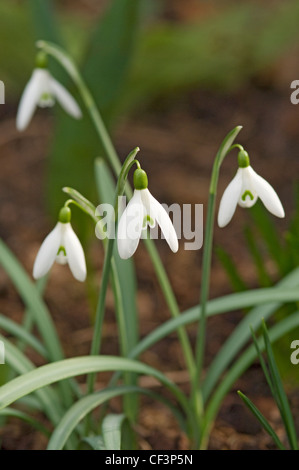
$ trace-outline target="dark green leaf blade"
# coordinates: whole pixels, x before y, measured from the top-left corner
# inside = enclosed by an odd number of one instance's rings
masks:
[[[238,391],[237,393],[249,409],[254,415],[258,420],[265,430],[270,436],[274,441],[279,449],[281,450],[285,450],[285,448],[283,445],[275,432],[272,427],[263,415],[247,396],[242,393],[243,392]]]
[[[276,363],[269,336],[265,322],[263,320],[262,324],[263,334],[265,343],[265,347],[267,354],[272,381],[275,391],[275,395],[278,400],[278,405],[281,412],[282,418],[285,424],[286,429],[290,445],[293,450],[298,450],[298,442],[293,417],[291,412],[289,403],[285,392],[283,386],[282,382]]]

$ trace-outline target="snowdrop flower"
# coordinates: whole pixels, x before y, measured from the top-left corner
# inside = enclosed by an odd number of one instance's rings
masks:
[[[154,228],[157,223],[160,227],[162,232],[168,244],[173,252],[178,252],[178,240],[177,235],[167,211],[163,207],[151,194],[147,188],[148,184],[147,175],[142,169],[138,168],[134,173],[134,184],[135,190],[132,198],[121,216],[118,227],[118,248],[119,254],[122,259],[128,259],[134,254],[138,246],[142,233],[147,227]]]
[[[32,75],[23,92],[18,108],[16,122],[16,126],[19,131],[25,130],[29,123],[37,106],[42,107],[49,107],[53,106],[56,99],[67,113],[77,119],[81,118],[82,114],[80,109],[76,101],[63,85],[62,85],[55,79],[53,77],[47,68],[47,59],[44,53],[37,54],[36,67],[33,71]]]
[[[83,282],[86,277],[86,266],[84,253],[81,244],[70,223],[71,213],[70,209],[67,206],[61,209],[59,216],[59,220],[53,230],[48,235],[43,242],[36,257],[33,269],[33,277],[36,279],[43,277],[51,268],[55,260],[60,264],[68,264],[73,275],[77,280]]]
[[[239,167],[235,176],[224,192],[220,204],[218,215],[218,225],[221,227],[225,227],[231,220],[238,204],[242,207],[248,208],[253,206],[259,197],[268,210],[268,211],[278,217],[283,218],[285,215],[283,207],[277,194],[270,184],[263,178],[256,173],[250,165],[249,156],[245,150],[240,150],[238,157]]]

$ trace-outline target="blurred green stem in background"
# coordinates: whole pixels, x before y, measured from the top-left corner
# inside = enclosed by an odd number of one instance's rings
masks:
[[[199,422],[202,422],[204,412],[202,394],[201,390],[202,384],[202,372],[204,359],[206,332],[206,312],[209,293],[212,255],[213,235],[215,212],[215,206],[219,174],[221,165],[227,154],[236,146],[232,144],[243,126],[238,126],[226,136],[219,149],[214,161],[210,185],[206,224],[205,225],[205,236],[203,252],[202,269],[202,277],[200,301],[200,321],[198,321],[198,330],[196,342],[196,374],[192,383],[192,389],[191,394],[195,412],[199,419]]]

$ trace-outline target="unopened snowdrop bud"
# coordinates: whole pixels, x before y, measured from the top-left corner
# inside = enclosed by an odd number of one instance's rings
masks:
[[[120,219],[118,227],[118,249],[120,257],[124,259],[130,258],[135,252],[138,246],[142,231],[147,229],[147,227],[154,228],[157,223],[160,227],[162,232],[169,246],[173,252],[178,252],[178,240],[177,235],[171,220],[167,212],[163,207],[151,194],[148,189],[148,180],[146,172],[139,168],[134,173],[134,193],[132,198],[128,204]]]
[[[63,207],[59,213],[58,221],[55,227],[44,240],[36,257],[33,269],[33,277],[36,279],[43,277],[51,268],[55,261],[61,264],[68,264],[73,275],[76,279],[82,282],[86,279],[86,265],[84,253],[81,244],[70,223],[71,217],[71,210],[67,207]]]
[[[51,74],[48,69],[48,59],[46,54],[42,51],[39,51],[36,57],[36,66],[29,81],[24,90],[18,108],[16,122],[16,126],[19,131],[24,131],[29,124],[37,106],[42,107],[52,107],[57,100],[66,112],[76,119],[81,118],[82,114],[80,108],[75,100],[65,87],[56,80]]]
[[[71,211],[69,207],[65,206],[60,210],[58,218],[59,222],[64,223],[69,223],[71,220]]]
[[[46,53],[42,51],[40,51],[36,54],[35,63],[36,68],[48,68],[48,57]]]
[[[238,164],[239,168],[245,168],[249,166],[250,166],[250,161],[248,153],[243,149],[241,149],[238,154]]]
[[[274,215],[280,218],[285,216],[284,210],[280,200],[277,194],[270,184],[263,178],[256,173],[250,165],[250,162],[248,154],[244,149],[241,149],[238,155],[238,161],[239,167],[235,176],[224,192],[220,203],[218,215],[218,225],[221,227],[225,227],[231,220],[238,204],[242,207],[248,208],[253,206],[259,197],[267,209]]]
[[[147,175],[145,171],[141,169],[136,169],[134,173],[133,179],[134,183],[134,188],[138,190],[142,190],[147,188],[148,186],[148,179]]]

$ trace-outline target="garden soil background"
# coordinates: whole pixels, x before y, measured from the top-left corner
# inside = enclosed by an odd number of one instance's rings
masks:
[[[151,193],[162,203],[203,204],[205,214],[213,159],[221,142],[229,130],[238,125],[244,126],[238,140],[249,153],[254,169],[268,180],[277,191],[286,210],[286,219],[275,221],[282,238],[294,212],[294,189],[299,171],[299,108],[291,104],[289,84],[292,78],[293,62],[292,56],[282,73],[278,68],[273,76],[258,77],[244,89],[234,93],[214,93],[195,90],[164,107],[153,106],[141,114],[121,119],[113,132],[113,138],[118,152],[122,160],[132,148],[139,146],[142,165],[148,172]],[[21,134],[15,130],[15,117],[17,106],[17,102],[0,106],[0,235],[30,274],[39,245],[56,222],[48,216],[44,190],[46,175],[48,150],[51,138],[52,121],[51,112],[39,111],[27,131]],[[227,450],[254,449],[266,450],[274,448],[271,440],[241,402],[236,392],[239,388],[252,400],[270,421],[280,438],[285,442],[284,429],[257,361],[237,382],[224,401],[212,431],[209,449]],[[90,316],[90,303],[87,299],[86,285],[79,283],[73,279],[67,267],[55,265],[52,269],[44,296],[56,326],[67,357],[88,354],[93,331]],[[190,251],[184,249],[184,240],[180,240],[180,251],[173,255],[164,240],[157,240],[157,245],[182,311],[198,303],[200,290],[202,250]],[[139,449],[188,449],[188,443],[170,414],[161,404],[143,398],[136,432]],[[143,336],[170,317],[145,248],[141,244],[135,256],[138,284],[138,304],[140,335]],[[215,246],[220,245],[227,250],[250,287],[258,287],[257,275],[245,242],[243,230],[249,211],[238,209],[230,225],[224,229],[215,228]],[[142,355],[143,361],[167,373],[171,379],[188,391],[188,377],[176,334],[172,334]],[[41,434],[12,418],[0,432],[2,449],[46,449],[46,441]],[[242,311],[209,318],[206,342],[206,367],[210,363],[222,344],[243,316]],[[21,322],[24,306],[5,273],[0,269],[0,291],[1,313]],[[112,295],[109,291],[102,349],[102,354],[118,354],[118,340]],[[232,289],[222,265],[214,255],[211,279],[211,298],[230,293]],[[217,201],[236,171],[236,155],[232,154],[225,162],[221,171]],[[100,283],[103,255],[100,241],[94,238],[91,249],[92,268],[96,270],[96,281]],[[286,386],[297,428],[299,428],[299,393],[297,388]],[[141,383],[159,392],[158,384],[150,378],[143,378]],[[105,387],[107,377],[104,373],[98,377],[97,388]],[[273,284],[277,279],[277,272],[268,259],[267,266],[273,277]],[[194,345],[196,329],[191,327],[187,330]],[[112,401],[111,410],[118,411],[118,401]],[[34,361],[41,364],[39,357],[28,351]],[[294,365],[294,375],[299,378],[299,372]]]

